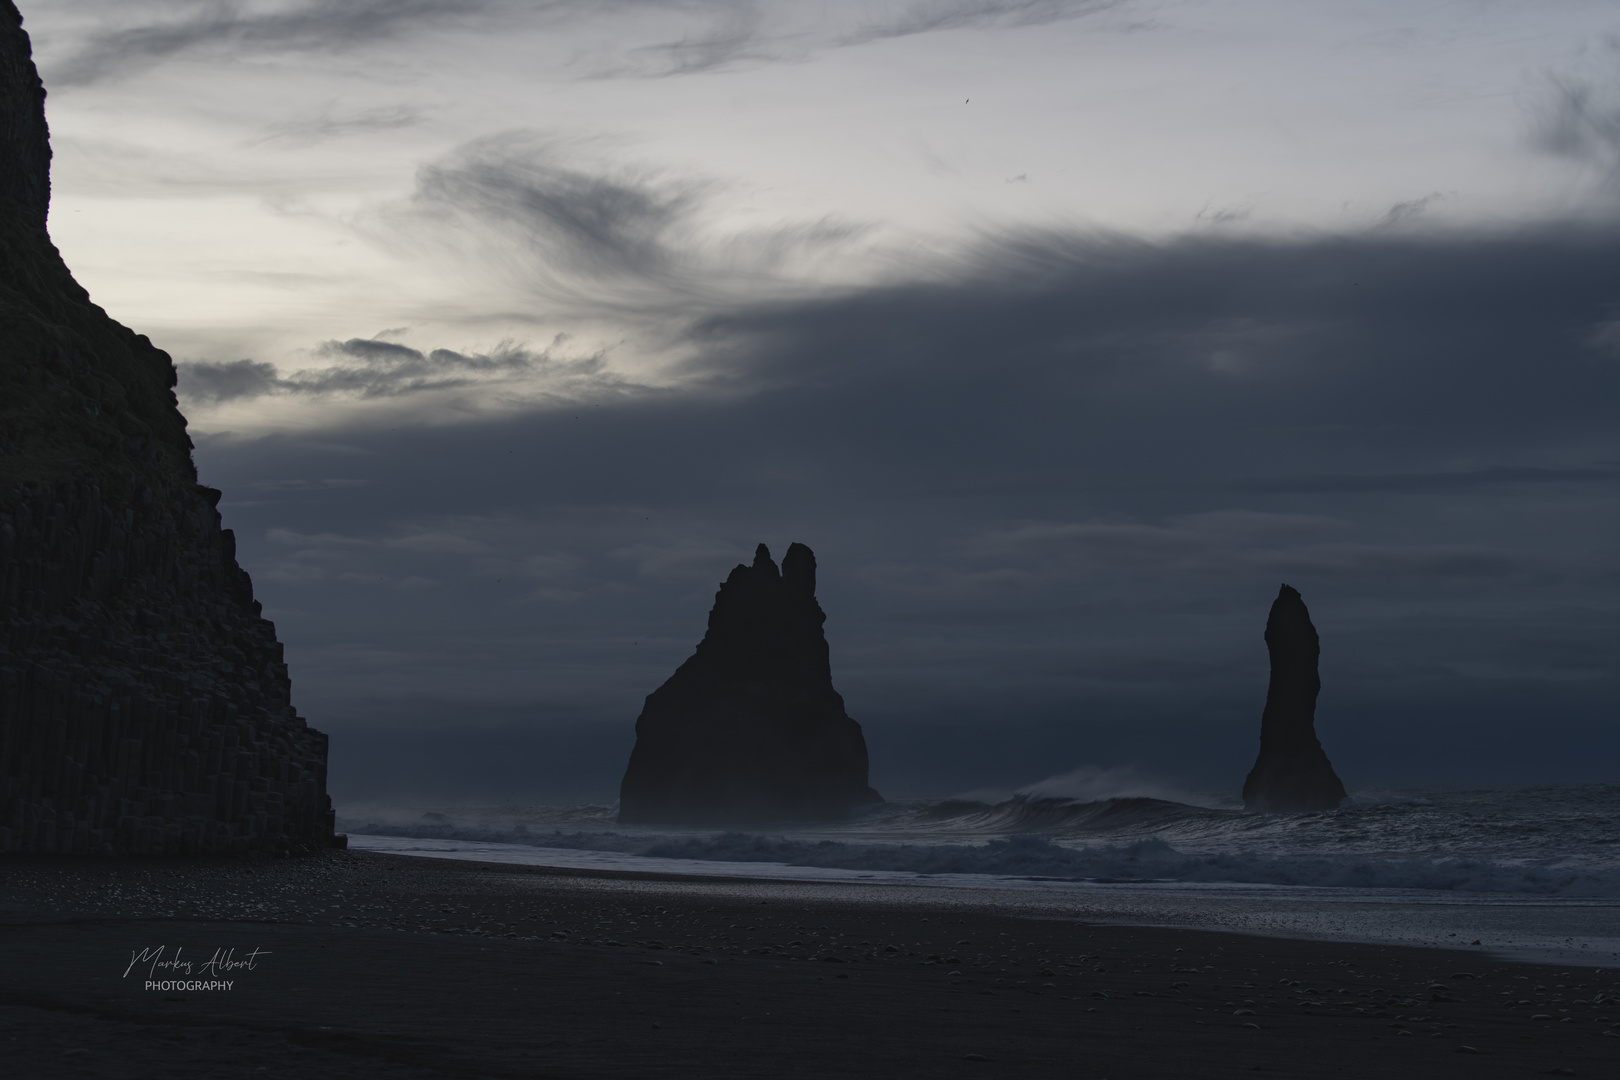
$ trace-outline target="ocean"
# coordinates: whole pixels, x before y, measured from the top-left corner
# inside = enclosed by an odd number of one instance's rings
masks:
[[[983,904],[1098,922],[1178,926],[1285,936],[1447,947],[1519,958],[1620,967],[1620,783],[1357,791],[1339,810],[1299,814],[1248,814],[1226,793],[1107,792],[1106,777],[1081,772],[1010,793],[885,803],[838,824],[785,824],[737,829],[619,826],[614,805],[340,806],[339,826],[355,849],[428,857],[665,874],[721,882],[846,882],[934,891],[937,902]]]

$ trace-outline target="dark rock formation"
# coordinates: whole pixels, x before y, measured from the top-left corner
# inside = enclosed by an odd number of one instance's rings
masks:
[[[73,279],[46,233],[50,158],[41,87],[15,5],[0,0],[0,851],[172,854],[303,850],[332,843],[332,812],[326,793],[327,739],[296,714],[274,626],[261,618],[248,576],[235,562],[234,536],[220,528],[219,491],[198,486],[169,356],[108,317]]]
[[[823,612],[815,597],[815,559],[809,547],[795,543],[788,549],[780,572],[762,543],[751,566],[737,565],[717,593],[705,636],[690,659],[648,697],[636,725],[637,740],[622,784],[619,820],[624,823],[721,824],[779,820],[837,820],[859,805],[883,801],[868,785],[868,756],[860,725],[846,714],[842,697],[833,688]]]
[[[1300,812],[1337,808],[1347,795],[1316,735],[1313,716],[1321,682],[1318,674],[1319,638],[1299,593],[1284,583],[1271,608],[1265,632],[1271,663],[1270,681],[1262,722],[1260,754],[1243,787],[1245,809],[1266,812]]]

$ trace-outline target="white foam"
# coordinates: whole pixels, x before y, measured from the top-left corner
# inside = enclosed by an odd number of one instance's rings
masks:
[[[817,900],[895,898],[922,905],[959,903],[1045,917],[1062,917],[1097,923],[1181,927],[1298,938],[1453,948],[1470,956],[1489,955],[1591,966],[1620,966],[1620,902],[1401,888],[1244,884],[1229,882],[1064,880],[954,872],[930,874],[890,869],[857,870],[763,861],[732,861],[467,840],[437,840],[350,834],[354,849],[411,856],[574,869],[668,875],[709,881],[704,891],[722,893],[773,887],[788,902],[819,886],[837,886],[848,893],[817,893]],[[674,885],[620,883],[625,889],[670,888]]]
[[[783,865],[807,871],[1060,880],[1104,884],[1118,881],[1359,889],[1391,889],[1576,898],[1620,898],[1620,862],[1614,849],[1619,786],[1383,795],[1335,811],[1295,815],[1248,815],[1241,810],[1134,796],[1085,801],[1030,792],[993,804],[966,802],[885,804],[842,824],[783,826],[761,831],[618,827],[610,806],[532,807],[366,808],[345,811],[340,824],[348,832],[477,843],[518,844],[552,850],[733,866]]]

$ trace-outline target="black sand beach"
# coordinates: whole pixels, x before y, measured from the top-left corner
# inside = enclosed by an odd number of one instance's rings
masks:
[[[1617,1074],[1620,972],[1505,962],[1463,952],[1287,940],[1183,930],[1103,926],[1017,915],[966,889],[923,890],[607,874],[338,852],[312,858],[198,861],[7,858],[0,866],[0,1038],[9,1077],[599,1077],[1000,1076],[1113,1078],[1234,1075],[1488,1077]],[[246,968],[203,969],[216,956]],[[197,990],[189,984],[225,981],[231,989]]]

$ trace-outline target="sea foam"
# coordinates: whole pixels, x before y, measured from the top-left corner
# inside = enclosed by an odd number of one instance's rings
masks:
[[[1299,815],[1261,815],[1142,796],[1079,800],[1026,792],[994,803],[965,800],[887,804],[846,823],[729,830],[616,827],[611,806],[358,808],[344,812],[340,825],[351,833],[617,854],[648,859],[763,864],[918,875],[1099,883],[1222,883],[1364,890],[1394,889],[1572,898],[1620,898],[1620,861],[1615,850],[1617,785],[1414,792],[1362,797],[1341,810]]]

